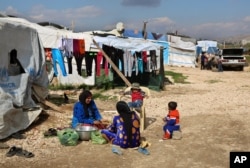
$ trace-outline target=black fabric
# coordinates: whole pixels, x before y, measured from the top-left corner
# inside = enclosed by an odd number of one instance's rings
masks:
[[[79,56],[75,56],[75,58],[77,66],[77,71],[80,76],[82,76],[82,67],[83,55]]]
[[[105,53],[109,56],[110,55],[110,51],[109,48],[111,47],[103,44],[102,48]],[[105,57],[103,57],[103,61],[102,68],[105,69],[105,65],[106,61],[107,61]]]
[[[67,57],[68,69],[68,74],[72,74],[72,57]]]
[[[97,52],[93,52],[89,51],[90,52],[86,52],[85,55],[85,60],[86,70],[87,76],[91,76],[92,74],[92,66],[93,60],[97,59],[96,58]]]
[[[10,53],[10,64],[17,64],[18,65],[20,69],[19,72],[21,73],[25,73],[25,71],[17,57],[17,50],[16,49],[12,49]]]
[[[150,57],[151,63],[151,67],[153,71],[153,76],[156,76],[157,63],[156,60],[156,51],[154,50],[150,50]]]

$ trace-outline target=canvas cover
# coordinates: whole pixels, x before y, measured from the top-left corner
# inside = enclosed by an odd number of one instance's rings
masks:
[[[209,47],[211,51],[211,48],[217,48],[217,42],[215,41],[205,40],[201,40],[203,41],[197,41],[197,46],[202,48],[201,49],[201,50],[206,52],[209,51]]]
[[[93,39],[99,44],[100,48],[102,44],[109,45],[107,46],[112,46],[116,48],[124,50],[136,51],[140,52],[139,51],[160,50],[161,45],[156,43],[150,42],[152,41],[142,39],[134,38],[121,38],[113,36],[104,37],[94,36]]]
[[[177,66],[190,67],[194,68],[195,67],[196,51],[196,47],[194,43],[192,42],[184,41],[178,36],[174,36],[170,35],[168,36],[169,46],[169,65]]]
[[[38,34],[36,30],[31,27],[16,22],[16,23],[9,21],[8,18],[0,18],[0,60],[0,109],[0,139],[3,139],[20,130],[27,128],[36,118],[41,113],[41,109],[32,98],[33,89],[38,88],[43,91],[38,91],[41,98],[45,98],[48,94],[47,86],[49,82],[47,73],[45,69],[45,57],[43,47]],[[11,53],[14,49],[16,52],[17,59],[19,63],[11,64]],[[13,66],[20,65],[23,70],[18,73],[18,71],[12,69]],[[34,109],[31,111],[28,109]]]

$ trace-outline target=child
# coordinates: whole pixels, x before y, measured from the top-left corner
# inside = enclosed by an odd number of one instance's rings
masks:
[[[175,108],[177,108],[177,103],[173,101],[170,101],[168,104],[168,111],[169,111],[166,117],[163,118],[163,120],[165,123],[165,125],[163,127],[164,134],[162,139],[165,140],[172,138],[173,131],[180,130],[180,127],[179,122],[180,118],[179,111]]]
[[[128,102],[128,106],[131,108],[140,108],[143,104],[143,100],[145,96],[145,92],[140,89],[140,87],[139,83],[133,83],[131,87],[131,89],[129,93],[131,96],[131,100],[132,98],[131,102]],[[128,93],[123,93],[126,94]]]

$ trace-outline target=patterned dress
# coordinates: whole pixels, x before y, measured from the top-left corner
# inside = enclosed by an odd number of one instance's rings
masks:
[[[122,148],[131,148],[138,147],[140,144],[140,124],[138,115],[134,112],[132,112],[132,125],[133,123],[132,130],[132,139],[130,143],[125,129],[123,120],[119,115],[115,116],[114,116],[112,124],[106,129],[102,129],[101,133],[106,135],[106,136],[112,143],[112,144],[120,146]]]

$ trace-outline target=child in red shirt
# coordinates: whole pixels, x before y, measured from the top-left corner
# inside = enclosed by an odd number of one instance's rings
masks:
[[[164,134],[162,139],[164,140],[171,139],[172,137],[173,131],[180,130],[180,123],[179,125],[180,118],[179,111],[175,108],[177,108],[177,103],[173,101],[170,101],[168,104],[168,111],[169,111],[166,117],[163,118],[163,120],[165,123],[165,125],[163,127]]]
[[[141,90],[139,83],[133,83],[131,87],[131,89],[129,93],[131,96],[131,102],[128,102],[128,106],[131,108],[140,108],[143,104],[143,100],[145,96],[145,92]],[[126,92],[125,94],[127,94]]]

